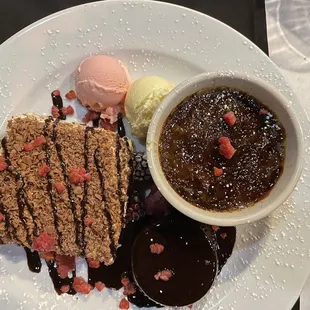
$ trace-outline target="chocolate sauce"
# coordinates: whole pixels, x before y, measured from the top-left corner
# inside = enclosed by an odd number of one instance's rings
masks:
[[[31,249],[24,247],[25,251],[27,255],[27,263],[30,271],[36,273],[40,273],[42,265],[40,257],[38,252],[36,251],[32,251]]]
[[[119,113],[117,119],[117,128],[119,136],[122,138],[126,136],[126,132],[125,127],[123,122],[123,118],[121,113]]]
[[[49,195],[52,208],[52,211],[56,230],[58,238],[57,239],[57,243],[60,249],[62,249],[62,233],[60,233],[59,228],[58,217],[57,210],[57,206],[55,202],[55,199],[53,191],[53,185],[52,178],[49,172],[47,174],[47,191]],[[50,150],[48,144],[49,143],[45,143],[46,160],[46,164],[49,168],[51,165],[50,156],[51,158]],[[43,129],[43,133],[44,137],[48,138],[49,134],[48,132],[48,128],[51,122],[52,122],[52,118],[49,118],[45,120],[45,125]]]
[[[59,95],[54,95],[53,91],[51,94],[51,95],[53,103],[54,106],[58,108],[59,112],[59,119],[64,120],[66,120],[66,116],[62,113],[63,103],[62,97]]]
[[[9,230],[10,224],[10,218],[9,214],[6,210],[3,204],[0,201],[0,213],[2,213],[4,215],[5,219],[5,229],[7,233],[8,233],[12,240],[12,237]],[[13,235],[14,239],[18,241],[19,241],[19,240],[15,238],[17,233],[16,228],[14,228]],[[0,199],[2,198],[0,195]]]
[[[118,138],[116,138],[116,147],[115,149],[117,162],[117,166],[118,184],[118,195],[120,198],[121,209],[120,212],[121,217],[122,221],[124,219],[123,214],[124,216],[124,211],[125,203],[121,197],[122,184],[121,179],[121,172],[120,157],[119,153],[120,153],[121,146],[120,142]]]
[[[80,236],[80,223],[79,219],[77,215],[76,206],[74,199],[73,191],[72,186],[68,179],[67,172],[67,168],[62,156],[61,149],[61,145],[56,142],[57,136],[56,127],[58,123],[58,120],[56,120],[53,125],[53,130],[52,139],[55,144],[57,154],[59,161],[61,165],[63,177],[68,191],[68,195],[70,203],[71,210],[73,215],[75,226],[75,232],[76,244],[79,244]]]
[[[100,118],[93,120],[93,127],[98,128],[99,126]]]
[[[96,167],[100,182],[101,191],[102,201],[104,204],[104,213],[106,218],[108,222],[109,231],[110,245],[110,250],[113,257],[114,258],[115,258],[116,252],[116,247],[114,239],[115,230],[114,232],[113,227],[111,215],[109,207],[106,202],[105,188],[104,187],[105,180],[101,170],[102,166],[99,157],[99,149],[96,149],[94,153],[94,162]]]
[[[59,274],[58,276],[57,267],[55,261],[46,261],[47,267],[48,265],[48,270],[50,277],[51,278],[55,289],[58,295],[60,295],[62,294],[61,289],[61,287],[65,285],[69,285],[70,286],[70,290],[66,293],[70,295],[75,295],[76,293],[74,289],[72,287],[73,282],[76,275],[76,273],[74,269],[72,272],[72,277],[70,278],[68,277],[64,279],[60,278]]]

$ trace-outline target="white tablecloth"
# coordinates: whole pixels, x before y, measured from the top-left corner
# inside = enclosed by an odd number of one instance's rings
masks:
[[[309,119],[310,113],[310,0],[266,0],[267,27],[268,33],[269,53],[271,58],[278,66],[288,82],[292,87],[306,111]],[[310,310],[310,279],[309,279],[301,295],[301,310]]]

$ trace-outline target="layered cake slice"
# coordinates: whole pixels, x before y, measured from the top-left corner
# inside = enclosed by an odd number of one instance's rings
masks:
[[[0,181],[2,185],[0,191],[0,213],[3,219],[0,223],[0,237],[4,243],[12,242],[42,252],[55,252],[60,255],[77,256],[83,256],[91,260],[109,265],[113,263],[121,231],[126,213],[127,193],[131,171],[130,163],[132,154],[130,141],[120,137],[114,132],[32,115],[25,115],[11,119],[8,123],[7,135],[2,142],[2,157],[6,167],[0,173]]]

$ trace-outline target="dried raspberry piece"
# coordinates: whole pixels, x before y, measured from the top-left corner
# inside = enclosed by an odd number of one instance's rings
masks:
[[[60,96],[60,91],[58,90],[54,90],[52,93],[53,96]]]
[[[82,277],[75,277],[73,283],[73,288],[76,292],[84,294],[89,294],[93,288],[90,284],[85,281]]]
[[[235,153],[236,151],[234,147],[230,144],[220,144],[219,149],[219,153],[222,155],[227,159],[231,159]]]
[[[213,168],[214,172],[214,175],[217,177],[221,176],[223,173],[223,169],[215,167]]]
[[[128,283],[124,288],[124,295],[127,296],[132,295],[136,293],[136,290],[133,283]]]
[[[117,126],[117,123],[115,123],[111,124],[109,121],[102,119],[101,118],[100,123],[101,127],[107,130],[111,131],[115,131]]]
[[[105,288],[105,284],[103,282],[99,281],[95,283],[95,285],[96,289],[100,292]]]
[[[64,279],[68,277],[68,273],[75,269],[75,257],[63,255],[59,255],[57,253],[55,259],[57,266],[57,271],[60,277],[60,278]]]
[[[128,277],[126,276],[122,276],[121,281],[122,284],[125,288],[130,282],[130,281]]]
[[[32,246],[33,250],[35,250],[41,252],[50,252],[53,250],[55,243],[55,242],[54,238],[50,236],[47,232],[43,232],[37,237],[33,238]]]
[[[44,163],[38,170],[38,172],[39,176],[44,177],[51,171],[49,170],[51,170],[49,166],[48,166]]]
[[[51,261],[54,260],[55,256],[55,252],[41,252],[40,255],[41,258],[47,261]]]
[[[129,309],[130,305],[128,300],[124,298],[120,301],[119,308],[121,309],[125,309],[125,310]]]
[[[100,116],[100,113],[92,111],[89,110],[86,114],[82,120],[84,123],[88,123],[89,121],[98,120],[99,120]]]
[[[268,111],[264,109],[260,109],[259,114],[259,115],[263,115],[268,114]]]
[[[1,213],[0,214],[0,222],[3,222],[5,219],[4,215]]]
[[[217,226],[213,225],[212,228],[213,231],[216,232],[220,229],[219,226]]]
[[[150,249],[151,253],[156,254],[161,254],[163,252],[164,248],[164,246],[160,244],[156,243],[150,245]]]
[[[24,149],[27,153],[28,152],[34,149],[35,147],[36,146],[32,143],[30,143],[25,145],[24,144]]]
[[[191,309],[192,309],[193,305],[188,305],[188,308]]]
[[[63,107],[61,110],[63,115],[72,115],[74,114],[74,110],[72,106],[70,105],[67,107]]]
[[[236,122],[236,117],[234,113],[235,112],[230,111],[232,112],[229,112],[223,115],[223,118],[225,122],[226,122],[228,126],[233,127]]]
[[[70,182],[74,184],[76,184],[81,183],[85,181],[89,181],[91,179],[91,175],[88,173],[85,172],[87,171],[83,168],[74,168],[76,169],[72,169],[69,175]]]
[[[7,169],[7,165],[6,161],[4,157],[0,156],[0,171],[3,171]]]
[[[165,281],[169,281],[169,280],[173,275],[171,271],[169,270],[161,270],[163,271],[159,271],[156,275],[155,273],[154,278],[157,280],[161,279],[160,280],[167,282]]]
[[[51,115],[52,113],[53,118],[59,118],[60,115],[59,110],[56,106],[52,106],[51,111]]]
[[[32,144],[35,146],[33,147],[37,147],[45,143],[46,143],[46,141],[45,137],[41,135],[42,136],[40,136],[34,140]]]
[[[221,237],[224,241],[226,239],[227,235],[226,233],[222,233],[223,234],[220,234]]]
[[[90,268],[92,268],[96,269],[100,267],[100,262],[93,260],[95,259],[89,258],[88,257],[87,261]]]
[[[221,144],[225,144],[223,145],[227,144],[231,144],[230,139],[227,137],[222,137],[218,139],[218,143]]]
[[[70,286],[68,285],[63,285],[62,287],[61,285],[60,291],[65,294],[66,292],[67,294],[70,290]]]
[[[55,183],[55,187],[58,193],[61,193],[65,191],[65,185],[64,187],[63,183],[59,182],[60,183]]]
[[[84,222],[85,226],[89,226],[93,224],[95,221],[95,220],[96,219],[92,218],[89,217],[85,219]]]
[[[76,99],[76,94],[74,90],[70,90],[65,96],[68,100],[71,100]]]

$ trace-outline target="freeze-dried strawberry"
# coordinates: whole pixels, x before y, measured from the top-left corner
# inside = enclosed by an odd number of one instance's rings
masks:
[[[68,285],[63,285],[62,287],[61,285],[60,291],[65,294],[66,292],[67,294],[70,290],[70,286]]]
[[[56,106],[52,106],[51,111],[51,115],[52,113],[53,118],[59,118],[60,115],[59,110]]]
[[[35,147],[36,146],[32,143],[28,143],[30,144],[26,144],[24,145],[24,149],[27,153],[28,152],[34,149]]]
[[[75,168],[73,169],[72,169],[69,175],[70,182],[74,184],[76,184],[81,183],[85,181],[89,181],[91,179],[91,175],[88,173],[85,172],[87,171],[83,168]]]
[[[91,175],[88,173],[86,173],[83,175],[84,181],[90,181],[91,179]]]
[[[84,222],[85,226],[89,226],[93,224],[95,221],[95,220],[96,219],[92,218],[89,217],[85,219]]]
[[[213,225],[212,228],[213,231],[216,232],[220,229],[219,226],[217,226]]]
[[[125,286],[124,287],[124,295],[127,296],[132,295],[136,293],[136,290],[133,283],[129,283]]]
[[[70,105],[67,107],[63,107],[61,110],[63,115],[72,115],[74,114],[74,110],[72,106]]]
[[[107,130],[111,131],[115,131],[117,126],[117,123],[111,124],[109,121],[102,119],[101,118],[100,123],[101,127]]]
[[[268,111],[264,109],[260,109],[259,114],[259,115],[263,115],[268,114]]]
[[[160,244],[156,243],[150,245],[150,249],[151,253],[156,254],[161,254],[164,250],[164,246]]]
[[[128,300],[124,298],[120,301],[119,307],[120,309],[124,309],[125,310],[129,309],[130,305]]]
[[[231,144],[230,139],[227,137],[222,137],[218,139],[218,143],[221,144],[225,144],[223,145],[227,144]]]
[[[7,169],[7,165],[6,161],[4,157],[0,156],[0,171],[3,171]]]
[[[93,260],[95,259],[89,258],[88,257],[87,261],[90,268],[92,268],[96,269],[100,267],[100,262]]]
[[[57,271],[60,277],[60,278],[65,279],[67,276],[68,278],[68,273],[75,269],[75,257],[72,256],[60,255],[57,254],[55,258],[56,263],[57,267]]]
[[[173,275],[171,271],[169,270],[161,270],[163,271],[159,271],[156,275],[155,273],[154,278],[157,280],[161,280],[167,282],[165,281],[169,281],[169,280]]]
[[[75,277],[73,283],[73,288],[76,292],[84,294],[89,294],[93,288],[90,284],[85,281],[82,277]]]
[[[95,285],[96,289],[100,292],[105,288],[105,284],[103,282],[99,281],[95,283]]]
[[[38,172],[39,176],[44,177],[51,171],[49,170],[51,170],[49,166],[44,163],[38,170]]]
[[[126,276],[122,276],[121,278],[121,282],[124,287],[126,287],[130,282],[129,278]]]
[[[221,237],[224,241],[226,239],[227,235],[226,233],[222,233],[223,234],[220,234]]]
[[[220,144],[219,149],[219,153],[225,157],[227,159],[231,159],[235,153],[236,151],[232,145],[230,144]]]
[[[226,122],[228,126],[232,127],[236,122],[236,117],[234,113],[235,112],[230,111],[232,112],[229,112],[223,115],[223,118],[225,122]]]
[[[223,169],[215,167],[213,168],[214,172],[214,175],[217,177],[221,176],[223,173]]]
[[[41,258],[47,261],[51,261],[54,260],[55,256],[55,252],[41,252],[40,255]]]
[[[35,147],[37,147],[45,143],[46,143],[46,141],[45,137],[41,135],[42,136],[40,136],[33,141],[34,148]]]
[[[60,91],[59,90],[55,90],[51,93],[55,96],[60,96]]]
[[[50,252],[53,250],[55,243],[55,242],[54,238],[50,236],[47,232],[43,232],[37,237],[33,238],[32,246],[33,250],[35,250],[41,252]]]
[[[74,90],[70,90],[65,96],[68,100],[71,100],[76,99],[76,94]]]
[[[58,182],[60,183],[55,183],[55,187],[58,193],[60,193],[64,192],[65,188],[66,187],[62,184],[64,183]]]
[[[0,222],[3,222],[5,219],[4,215],[1,213],[0,214]]]
[[[99,120],[100,116],[100,113],[92,111],[89,110],[86,114],[82,120],[84,123],[88,123],[89,121],[98,120]]]

